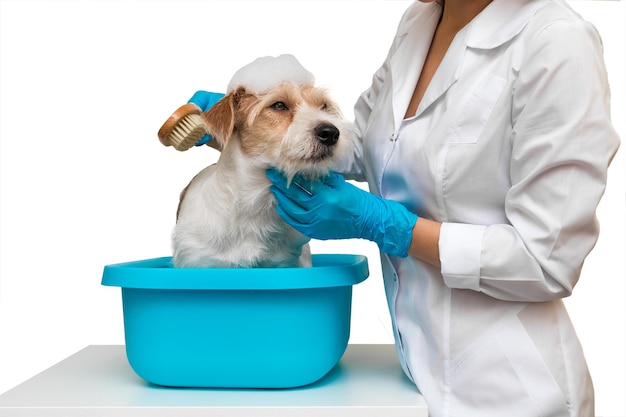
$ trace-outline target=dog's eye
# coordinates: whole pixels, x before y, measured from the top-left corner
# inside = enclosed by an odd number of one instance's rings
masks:
[[[278,101],[280,102],[276,102],[270,106],[273,109],[279,111],[287,111],[288,109],[288,108],[284,102]]]
[[[329,108],[328,104],[327,103],[323,103],[321,107],[321,110],[324,111],[328,110]]]

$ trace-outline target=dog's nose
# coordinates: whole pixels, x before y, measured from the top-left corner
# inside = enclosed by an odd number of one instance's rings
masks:
[[[315,134],[318,140],[327,146],[331,146],[337,143],[340,135],[338,128],[333,125],[329,124],[320,124],[315,129]]]

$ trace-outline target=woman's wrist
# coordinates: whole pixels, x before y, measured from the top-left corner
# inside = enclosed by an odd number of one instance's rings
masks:
[[[441,226],[441,223],[420,217],[414,225],[412,233],[412,240],[408,252],[409,255],[438,267],[441,266],[439,255],[439,238]]]

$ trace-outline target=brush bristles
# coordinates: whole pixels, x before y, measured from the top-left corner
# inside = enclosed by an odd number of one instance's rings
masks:
[[[171,131],[167,137],[167,141],[178,151],[184,151],[193,147],[207,132],[203,121],[200,115],[196,114],[189,114],[182,118]]]

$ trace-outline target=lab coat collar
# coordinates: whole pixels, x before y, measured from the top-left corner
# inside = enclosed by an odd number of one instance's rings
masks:
[[[463,31],[466,37],[453,42],[432,80],[417,110],[416,116],[420,114],[449,89],[458,78],[465,53],[468,48],[485,49],[495,48],[505,43],[521,32],[533,15],[550,0],[493,0]],[[391,75],[393,83],[393,106],[395,130],[398,130],[410,101],[442,12],[441,6],[435,2],[429,3],[418,3],[414,5],[415,14],[407,19],[402,30],[398,35],[399,46],[390,60]]]
[[[466,42],[467,47],[481,49],[493,49],[507,42],[520,33],[534,14],[549,1],[547,0],[494,0],[491,4],[482,11],[470,24],[469,33]]]

